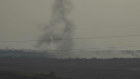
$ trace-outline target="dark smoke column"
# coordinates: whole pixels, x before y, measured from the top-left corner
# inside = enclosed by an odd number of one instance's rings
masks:
[[[71,50],[73,46],[73,42],[72,38],[74,25],[70,19],[69,20],[68,16],[72,9],[72,5],[70,1],[68,0],[55,0],[54,4],[52,8],[53,8],[52,13],[52,18],[50,22],[45,29],[45,33],[44,34],[40,39],[40,40],[37,45],[39,47],[41,47],[42,44],[46,44],[47,45],[46,48],[48,50],[50,50],[49,46],[54,45],[54,47],[53,47],[58,54],[62,56],[68,56],[71,52]]]

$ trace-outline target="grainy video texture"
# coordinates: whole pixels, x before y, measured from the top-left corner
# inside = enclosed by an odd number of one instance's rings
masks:
[[[18,41],[4,41],[0,42],[1,43],[12,43],[13,46],[20,46],[26,42],[31,42],[35,41],[36,43],[36,48],[41,48],[45,45],[45,51],[43,50],[36,50],[16,49],[0,49],[0,79],[140,79],[140,50],[100,50],[94,50],[94,48],[90,48],[90,50],[87,50],[81,49],[77,51],[73,52],[74,48],[74,39],[75,25],[72,20],[70,15],[72,10],[73,10],[72,0],[54,0],[52,8],[51,19],[48,24],[45,28],[43,34],[38,40]],[[123,37],[136,37],[140,36],[140,35],[123,35],[117,36],[99,36],[88,38],[79,38],[82,39],[86,39],[90,40],[94,38],[95,38],[97,42],[97,39],[111,39],[124,40]],[[107,4],[107,8],[106,10],[103,6],[104,10],[100,12],[102,13],[101,14],[107,10],[111,9]],[[106,3],[106,1],[112,1],[110,0],[102,0],[98,2],[102,4],[102,2]],[[77,56],[73,57],[76,53],[81,53]],[[105,20],[102,20],[103,22],[101,23],[106,24]],[[102,15],[103,19],[107,16]],[[6,0],[6,2],[7,2],[11,1],[13,0]],[[108,16],[106,17],[112,19],[112,17]],[[22,0],[15,0],[17,2]],[[101,19],[96,19],[97,21],[101,20]],[[120,4],[121,6],[121,2],[117,2]],[[124,46],[127,47],[132,47],[130,46]],[[120,21],[114,20],[115,21],[119,22]],[[81,0],[76,0],[79,1],[83,1]],[[109,46],[108,44],[104,43],[105,44]],[[80,56],[84,56],[85,57],[80,57]],[[25,1],[25,3],[29,3],[27,2]],[[117,44],[115,43],[113,42],[113,44]],[[17,45],[17,43],[21,43],[19,44]],[[86,49],[86,45],[84,45],[85,47]],[[81,5],[84,6],[86,5]],[[132,14],[134,13],[129,13]],[[0,26],[2,25],[1,23]],[[109,40],[104,40],[107,41]],[[131,46],[134,47],[136,46]],[[101,48],[102,49],[102,45]]]
[[[74,24],[73,24],[72,20],[69,19],[68,16],[69,15],[71,11],[73,6],[72,5],[70,1],[71,0],[55,0],[55,1],[52,8],[53,9],[52,12],[52,18],[50,22],[46,27],[44,33],[44,34],[40,39],[40,40],[37,45],[37,47],[41,47],[42,44],[47,44],[46,50],[47,49],[49,51],[50,51],[52,50],[48,48],[52,45],[54,45],[54,47],[50,47],[54,49],[51,51],[54,51],[58,53],[60,53],[56,55],[61,55],[57,57],[62,57],[68,55],[70,55],[71,51],[71,50],[73,47],[73,41],[72,37],[74,28]]]

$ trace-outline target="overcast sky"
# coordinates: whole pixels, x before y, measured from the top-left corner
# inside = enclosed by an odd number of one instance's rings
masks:
[[[70,16],[71,18],[74,22],[76,26],[75,28],[75,32],[73,37],[78,38],[83,38],[100,37],[121,36],[127,36],[125,37],[101,38],[75,40],[75,48],[85,49],[92,48],[114,49],[139,49],[140,47],[140,36],[129,36],[129,37],[126,35],[140,35],[140,9],[139,11],[140,5],[140,0],[71,0],[74,6],[73,12],[72,12]],[[6,48],[4,47],[23,49],[21,48],[28,49],[33,49],[36,43],[35,41],[23,42],[1,42],[4,41],[19,41],[34,40],[38,40],[39,36],[42,35],[44,26],[49,22],[51,13],[51,9],[53,1],[54,0],[0,0],[0,48]]]

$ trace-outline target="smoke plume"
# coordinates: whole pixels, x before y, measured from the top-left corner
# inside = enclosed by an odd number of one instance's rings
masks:
[[[70,1],[68,0],[55,0],[55,1],[52,8],[53,9],[52,11],[52,15],[51,19],[52,18],[48,25],[46,27],[44,33],[41,37],[38,43],[37,42],[37,47],[41,47],[44,44],[46,44],[46,50],[48,50],[48,51],[53,49],[55,52],[55,53],[57,52],[60,56],[64,56],[69,55],[73,46],[73,39],[72,41],[73,31],[74,25],[72,21],[68,18],[68,16],[72,9],[72,5]],[[53,45],[53,47],[50,46]]]

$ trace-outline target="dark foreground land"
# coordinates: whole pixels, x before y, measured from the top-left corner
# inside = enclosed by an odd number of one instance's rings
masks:
[[[8,72],[2,71],[4,72],[0,72],[0,79],[63,79],[65,78],[56,77],[54,73],[53,72],[49,73],[25,73],[21,72],[23,73],[19,72],[10,72],[6,71]]]
[[[55,72],[56,76],[61,77],[67,79],[67,78],[74,79],[140,79],[140,59],[56,59],[38,58],[0,58],[0,79],[17,79],[15,78],[10,78],[12,77],[6,78],[2,78],[2,74],[7,72],[11,72],[26,73],[32,73],[36,74],[41,73]],[[41,74],[41,78],[18,78],[21,79],[39,79],[44,78],[42,75]],[[9,75],[10,77],[11,73]],[[45,78],[45,79],[49,79],[47,78]],[[20,74],[15,74],[18,75]],[[22,74],[21,76],[23,76]],[[52,79],[54,79],[53,77]],[[2,72],[3,71],[5,72]]]

